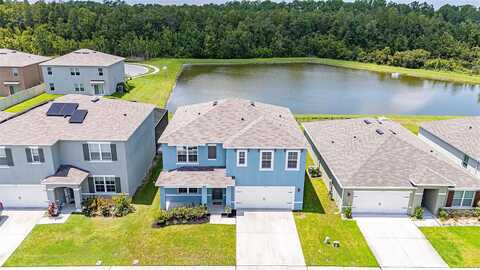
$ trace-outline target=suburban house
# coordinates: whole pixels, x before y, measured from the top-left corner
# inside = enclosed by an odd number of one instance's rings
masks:
[[[65,55],[64,55],[41,64],[42,71],[46,86],[46,92],[53,94],[74,94],[95,95],[99,96],[110,95],[116,92],[122,92],[124,89],[124,79],[125,75],[124,58],[87,49],[81,49]]]
[[[22,90],[24,90],[40,84],[43,82],[42,73],[39,64],[50,59],[51,58],[26,53],[8,49],[0,49],[0,96],[7,96],[12,95]]]
[[[227,99],[179,107],[169,125],[159,140],[163,157],[163,169],[155,185],[160,187],[160,208],[167,209],[186,204],[201,204],[216,208],[230,207],[235,209],[254,208],[290,209],[299,210],[303,208],[304,179],[307,150],[308,144],[290,110],[286,108],[242,99]]]
[[[419,137],[423,139],[428,143],[433,146],[439,151],[470,172],[480,178],[480,116],[468,117],[456,119],[438,121],[434,121],[422,124],[419,131]]]
[[[316,156],[326,175],[325,180],[331,196],[342,210],[350,206],[354,214],[413,214],[416,207],[423,207],[434,214],[438,214],[438,209],[443,207],[470,208],[480,200],[480,180],[461,167],[448,160],[439,152],[399,124],[389,120],[382,120],[366,118],[358,119],[324,121],[304,123],[305,132],[311,144]],[[461,198],[456,194],[462,194]]]
[[[57,201],[63,204],[71,204],[80,209],[82,199],[87,196],[109,196],[120,193],[133,195],[150,168],[156,153],[155,129],[158,119],[155,118],[155,109],[153,105],[81,95],[67,95],[35,107],[28,111],[0,121],[0,200],[5,207],[44,207],[51,201]]]

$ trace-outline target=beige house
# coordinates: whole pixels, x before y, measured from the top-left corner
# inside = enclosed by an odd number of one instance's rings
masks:
[[[27,89],[42,83],[43,81],[42,73],[39,64],[50,59],[49,57],[40,56],[17,51],[8,49],[0,49],[0,96],[8,96],[22,90]]]

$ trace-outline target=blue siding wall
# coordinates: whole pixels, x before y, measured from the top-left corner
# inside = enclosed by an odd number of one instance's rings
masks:
[[[247,157],[247,167],[236,167],[236,150],[231,149],[227,149],[226,153],[227,163],[227,171],[230,176],[235,176],[236,186],[296,186],[295,203],[295,209],[297,210],[303,207],[304,181],[306,161],[306,150],[302,150],[299,169],[298,171],[286,171],[285,166],[286,150],[275,150],[273,171],[259,171],[260,161],[260,150],[256,149],[249,149]]]
[[[198,146],[198,157],[199,161],[198,164],[177,164],[176,159],[176,146],[169,146],[165,144],[162,144],[163,160],[163,170],[170,170],[175,169],[179,167],[190,166],[204,166],[223,167],[227,166],[225,161],[226,157],[225,151],[223,148],[222,144],[217,144],[217,155],[216,160],[208,160],[208,150],[207,146]]]

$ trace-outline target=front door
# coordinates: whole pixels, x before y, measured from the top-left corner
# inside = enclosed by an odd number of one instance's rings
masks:
[[[97,95],[104,95],[104,93],[103,84],[95,84],[93,85],[94,89],[94,94]]]
[[[17,91],[17,87],[14,85],[10,85],[9,88],[10,95],[14,95]]]
[[[222,204],[223,202],[223,189],[219,188],[214,188],[212,191],[212,203],[215,204]]]

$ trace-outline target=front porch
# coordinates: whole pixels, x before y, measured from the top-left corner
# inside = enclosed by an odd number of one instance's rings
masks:
[[[232,203],[234,180],[226,175],[226,170],[217,168],[203,168],[196,167],[192,168],[183,168],[161,173],[155,185],[160,188],[160,208],[168,210],[177,207],[183,206],[206,205],[209,209],[209,213],[219,213],[223,212],[225,207],[231,207]]]

